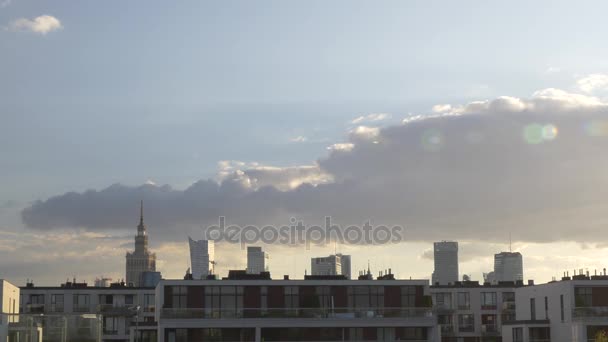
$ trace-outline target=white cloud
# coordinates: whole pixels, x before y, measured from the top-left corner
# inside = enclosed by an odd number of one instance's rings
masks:
[[[452,106],[449,104],[437,104],[432,107],[432,111],[435,113],[441,113],[448,112],[452,110]]]
[[[391,114],[387,113],[374,113],[366,115],[360,116],[356,118],[351,121],[351,124],[359,124],[371,122],[375,122],[387,120],[391,118]]]
[[[59,19],[49,15],[43,15],[37,17],[33,19],[21,18],[15,20],[9,25],[9,29],[16,31],[25,31],[37,33],[44,35],[50,32],[61,29],[62,25]]]
[[[577,88],[586,93],[593,93],[597,91],[604,91],[608,90],[608,75],[604,74],[591,74],[587,76],[577,80]]]

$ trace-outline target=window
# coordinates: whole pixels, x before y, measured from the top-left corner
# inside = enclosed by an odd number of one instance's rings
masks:
[[[240,317],[242,313],[243,303],[243,286],[207,286],[205,289],[205,299],[206,315],[217,318],[222,317],[229,318]]]
[[[172,289],[172,302],[173,308],[186,308],[187,306],[187,287],[185,286],[173,286]],[[126,297],[125,300],[126,302]]]
[[[286,308],[298,308],[299,304],[299,298],[298,294],[300,289],[296,286],[287,286],[284,288],[285,304]]]
[[[104,316],[103,323],[103,333],[106,335],[113,335],[118,334],[118,317],[111,316]]]
[[[530,313],[531,320],[536,320],[536,311],[535,302],[535,298],[530,298],[530,309],[531,315]]]
[[[127,294],[129,295],[125,295],[125,304],[128,305],[133,305],[135,301],[135,295],[131,294]]]
[[[548,314],[548,298],[546,295],[544,298],[545,315],[545,319],[549,319]]]
[[[154,312],[155,304],[155,295],[153,294],[144,294],[144,304],[143,308],[144,312]]]
[[[42,294],[34,294],[30,295],[30,301],[28,306],[29,312],[34,313],[43,313],[44,311],[44,295]]]
[[[513,338],[513,342],[523,342],[523,328],[519,327],[517,328],[513,328],[512,330]]]
[[[451,293],[437,293],[433,295],[434,304],[436,308],[441,309],[452,309]]]
[[[473,332],[474,330],[474,316],[471,314],[459,314],[458,317],[459,332]]]
[[[50,311],[53,312],[63,312],[64,310],[64,295],[62,294],[54,294],[52,295],[51,296],[51,306]]]
[[[561,321],[564,322],[564,295],[560,295],[560,311]]]
[[[401,306],[404,307],[415,307],[416,305],[416,287],[414,286],[403,286],[401,289]]]
[[[73,297],[73,311],[76,312],[86,312],[90,310],[90,306],[89,295],[87,294],[74,294]]]
[[[496,292],[482,292],[481,295],[481,308],[484,309],[496,309],[497,296]]]
[[[458,309],[470,309],[470,297],[468,292],[459,292],[457,296],[458,296]]]
[[[113,305],[113,295],[100,295],[99,297],[99,301],[100,305]]]
[[[592,288],[588,287],[576,287],[575,290],[575,303],[576,307],[588,307],[592,306]]]

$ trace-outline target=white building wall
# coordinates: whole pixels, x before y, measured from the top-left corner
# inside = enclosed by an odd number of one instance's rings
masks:
[[[17,317],[10,315],[19,313],[20,297],[20,292],[19,288],[7,281],[0,278],[0,301],[1,305],[0,316],[0,341],[7,341],[9,323],[18,321]]]

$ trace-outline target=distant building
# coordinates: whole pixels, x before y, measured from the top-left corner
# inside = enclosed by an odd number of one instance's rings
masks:
[[[8,341],[9,331],[9,323],[14,323],[18,322],[18,316],[20,309],[20,289],[6,280],[0,279],[0,341]]]
[[[196,241],[189,237],[189,242],[191,265],[191,271],[193,279],[205,279],[208,275],[213,274],[214,254],[214,241],[204,240],[200,240]]]
[[[112,279],[110,278],[103,277],[95,279],[94,286],[97,287],[109,287],[112,282]]]
[[[493,271],[488,273],[483,273],[484,284],[485,283],[495,284],[497,283],[496,281],[495,274]]]
[[[329,275],[333,276],[342,274],[341,257],[340,255],[331,255],[327,257],[321,257],[311,258],[311,275],[315,276],[322,275]]]
[[[494,255],[494,276],[496,282],[505,281],[514,281],[523,280],[523,264],[522,257],[521,253],[517,252],[502,252]]]
[[[135,237],[135,250],[132,252],[127,252],[126,257],[126,284],[137,287],[141,285],[141,274],[147,271],[156,272],[156,255],[148,250],[148,238],[143,219],[143,202],[142,200],[140,210],[140,221],[137,230],[137,234]]]
[[[247,247],[247,274],[259,274],[268,271],[267,265],[268,255],[263,251],[261,247]]]
[[[162,276],[160,272],[159,272],[146,271],[141,273],[141,277],[140,286],[143,287],[150,287],[154,288],[159,283],[162,278]]]
[[[351,279],[351,256],[349,255],[344,255],[339,253],[338,255],[341,257],[341,274],[345,276],[347,279]]]
[[[443,285],[453,284],[459,280],[458,249],[458,242],[448,241],[434,242],[434,271],[432,275],[432,284],[434,285],[438,284]]]

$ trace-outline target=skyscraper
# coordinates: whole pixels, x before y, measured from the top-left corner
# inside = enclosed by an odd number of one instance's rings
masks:
[[[148,250],[148,238],[146,228],[143,219],[143,201],[141,201],[140,212],[140,221],[137,230],[137,234],[135,237],[135,250],[132,252],[127,252],[126,257],[126,283],[135,286],[141,286],[142,281],[141,276],[142,273],[148,271],[152,272],[156,271],[156,255]]]
[[[214,241],[206,240],[194,240],[190,237],[188,237],[189,241],[191,264],[191,270],[193,279],[205,279],[208,275],[213,274],[214,254]]]
[[[341,274],[345,276],[346,276],[347,279],[351,279],[351,256],[349,255],[345,255],[338,253],[337,255],[341,257]]]
[[[494,271],[495,281],[514,281],[523,280],[523,264],[522,257],[521,253],[517,252],[502,252],[494,255]]]
[[[341,255],[331,255],[327,257],[323,257],[311,258],[311,275],[342,275]]]
[[[268,270],[267,267],[267,263],[268,255],[263,251],[261,247],[247,247],[247,274],[259,274]]]
[[[434,242],[434,271],[432,275],[432,284],[434,285],[438,283],[441,285],[453,284],[459,280],[458,249],[458,243],[453,241]]]

